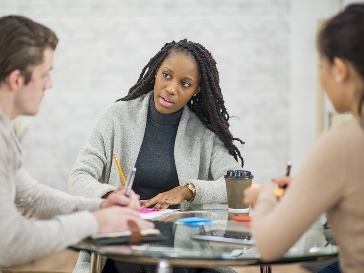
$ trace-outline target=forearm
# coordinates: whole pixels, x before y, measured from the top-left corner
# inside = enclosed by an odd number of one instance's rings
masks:
[[[192,203],[196,204],[217,203],[227,203],[227,196],[226,191],[225,180],[223,179],[219,179],[214,181],[200,180],[191,179],[186,182],[192,182],[194,185],[196,189],[196,195]]]
[[[1,229],[0,239],[1,243],[0,254],[0,266],[12,266],[27,263],[44,256],[61,250],[72,244],[76,243],[86,237],[97,232],[98,226],[95,218],[90,212],[80,212],[69,215],[57,217],[51,220],[40,220],[36,221],[27,219],[19,214],[16,209],[2,204],[0,211],[1,216],[0,231]]]
[[[15,201],[17,206],[26,216],[41,219],[48,219],[52,218],[56,215],[65,214],[69,214],[76,211],[87,210],[91,211],[99,208],[102,200],[98,199],[92,199],[74,196],[72,196],[64,192],[50,188],[50,187],[38,183],[23,169],[18,172],[16,183],[16,199]]]

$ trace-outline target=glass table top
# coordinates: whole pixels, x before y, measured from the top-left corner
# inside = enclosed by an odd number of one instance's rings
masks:
[[[220,263],[226,262],[231,265],[248,264],[255,264],[260,263],[260,255],[254,245],[254,238],[251,238],[248,224],[243,222],[236,222],[230,218],[238,214],[229,213],[227,209],[209,209],[205,210],[200,210],[178,211],[169,215],[165,215],[153,220],[156,226],[164,236],[165,240],[158,242],[154,242],[135,245],[97,245],[86,239],[70,248],[77,250],[86,250],[110,257],[129,258],[139,258],[158,259],[200,261],[214,261]],[[325,229],[323,225],[315,225],[310,228],[284,256],[277,261],[279,263],[307,261],[335,257],[338,253],[338,248],[333,238],[330,230]],[[175,220],[189,217],[198,217],[212,220],[211,223],[195,226],[191,226],[183,224],[176,224]],[[232,242],[222,242],[224,240]]]

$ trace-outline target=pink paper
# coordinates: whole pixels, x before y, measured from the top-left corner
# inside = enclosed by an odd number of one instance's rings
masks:
[[[142,208],[138,211],[142,214],[147,214],[159,212],[159,210],[155,209]]]

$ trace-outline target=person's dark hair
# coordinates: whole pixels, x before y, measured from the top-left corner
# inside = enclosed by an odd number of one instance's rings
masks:
[[[0,84],[5,81],[7,76],[13,71],[19,69],[24,79],[25,84],[30,82],[34,66],[43,63],[44,51],[47,47],[55,50],[58,42],[58,39],[53,31],[48,28],[25,17],[12,15],[13,16],[5,16],[0,18]]]
[[[165,44],[157,54],[151,58],[147,65],[143,69],[136,84],[130,88],[127,96],[118,100],[125,101],[131,100],[139,97],[154,89],[155,77],[157,71],[164,60],[172,54],[179,52],[183,53],[194,58],[199,66],[200,84],[200,92],[187,103],[188,107],[194,112],[207,128],[216,133],[229,151],[238,162],[239,158],[243,167],[244,161],[238,148],[232,142],[236,140],[243,144],[245,143],[238,138],[233,138],[229,128],[229,123],[228,121],[230,117],[224,104],[224,100],[221,91],[219,79],[219,74],[216,66],[216,62],[209,51],[204,48],[201,44],[192,42],[185,39],[178,42],[173,41]]]
[[[364,4],[352,4],[347,6],[344,10],[329,20],[323,27],[318,36],[318,50],[323,55],[332,63],[335,56],[349,61],[357,71],[363,80],[364,82]],[[364,89],[358,106],[360,119],[362,127],[364,128],[364,114],[362,112],[364,101]]]

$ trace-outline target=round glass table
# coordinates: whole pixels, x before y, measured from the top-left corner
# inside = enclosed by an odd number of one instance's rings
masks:
[[[195,267],[222,267],[260,265],[261,272],[271,272],[271,264],[278,263],[286,263],[323,260],[337,256],[338,249],[330,231],[322,225],[314,225],[279,259],[268,264],[261,261],[259,253],[254,245],[254,238],[250,238],[249,224],[245,222],[238,222],[230,218],[239,214],[229,213],[227,209],[206,209],[200,210],[195,207],[164,215],[152,220],[164,236],[164,240],[141,244],[99,245],[90,240],[85,240],[72,246],[71,249],[78,250],[85,250],[91,253],[91,272],[101,272],[101,256],[110,259],[142,264],[157,264],[158,273],[170,272],[174,266]],[[195,217],[212,220],[210,223],[196,222],[192,224],[177,224],[181,218]]]

